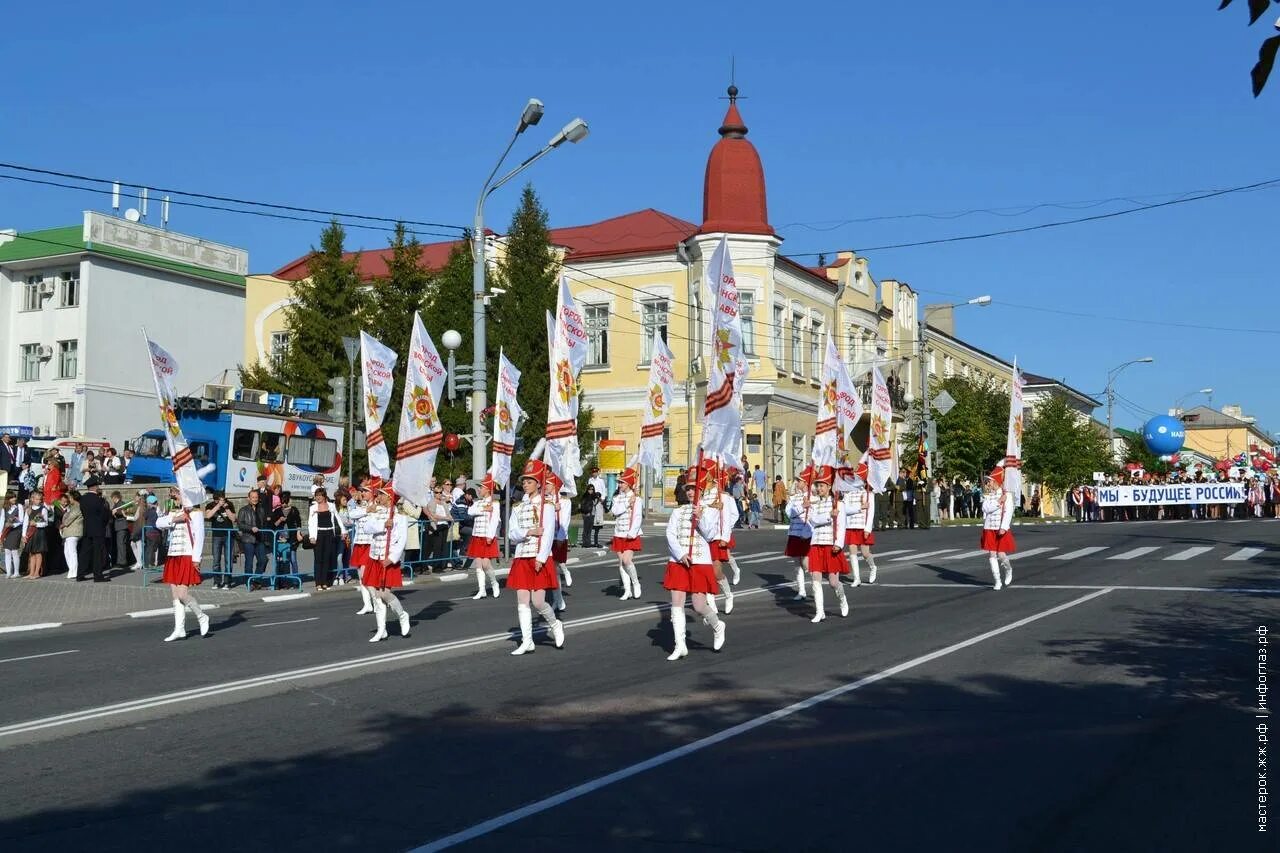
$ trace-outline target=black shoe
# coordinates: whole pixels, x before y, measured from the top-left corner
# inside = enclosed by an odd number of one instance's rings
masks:
[[[108,576],[103,578],[94,578],[94,583],[106,583],[112,581]]]

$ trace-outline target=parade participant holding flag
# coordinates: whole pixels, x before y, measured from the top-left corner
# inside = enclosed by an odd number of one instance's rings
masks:
[[[355,569],[357,574],[357,590],[362,599],[362,607],[355,615],[365,615],[374,612],[372,594],[363,581],[365,568],[369,561],[369,551],[372,537],[361,521],[372,509],[372,493],[369,480],[362,475],[353,489],[352,500],[348,508],[348,517],[352,524],[352,551],[349,562],[351,567]]]
[[[363,402],[369,474],[384,481],[390,479],[392,475],[389,455],[382,432],[382,427],[393,388],[393,371],[398,359],[393,351],[365,332],[360,332],[360,351],[364,396]]]
[[[1014,502],[1012,494],[1005,489],[1006,470],[998,465],[984,482],[982,504],[983,526],[979,547],[987,553],[996,591],[1002,588],[1000,568],[1004,568],[1004,587],[1012,584],[1012,567],[1008,555],[1016,550],[1011,528]]]
[[[491,471],[478,484],[479,497],[466,510],[474,520],[472,533],[466,552],[475,562],[475,571],[478,589],[473,599],[480,599],[486,597],[486,580],[490,586],[492,597],[499,598],[499,587],[492,561],[500,555],[497,538],[500,528],[500,505],[493,495],[497,488],[494,475]]]
[[[410,633],[410,618],[392,590],[403,587],[401,562],[407,539],[407,518],[394,510],[398,501],[395,490],[385,485],[376,492],[373,511],[363,516],[360,523],[370,535],[371,541],[362,582],[372,593],[376,628],[375,635],[368,641],[372,643],[387,639],[388,635],[386,628],[388,608],[398,619],[401,636],[408,637]]]
[[[555,565],[559,582],[552,590],[553,606],[556,611],[564,611],[567,606],[564,600],[562,587],[572,586],[572,577],[567,567],[568,555],[568,532],[572,516],[572,502],[566,494],[564,484],[556,474],[549,471],[544,488],[544,493],[547,503],[555,509],[556,524],[551,559]]]
[[[843,555],[844,527],[844,511],[832,494],[835,472],[833,466],[823,465],[815,471],[814,480],[815,495],[808,508],[808,521],[812,534],[808,558],[808,568],[812,584],[815,612],[812,622],[816,624],[825,619],[823,582],[824,573],[837,596],[841,617],[847,617],[849,610],[848,601],[839,576],[850,571]]]
[[[796,474],[794,487],[786,505],[786,517],[790,520],[784,556],[792,558],[796,561],[796,575],[797,591],[794,601],[806,600],[806,581],[808,573],[808,554],[813,531],[808,522],[807,512],[810,498],[809,492],[811,479],[813,472],[812,466],[807,466]]]
[[[611,512],[615,517],[615,528],[610,547],[618,556],[620,578],[623,591],[621,599],[640,598],[641,590],[633,555],[642,551],[641,536],[643,513],[642,503],[637,492],[639,473],[635,467],[627,467],[619,477],[618,488],[612,500]]]
[[[166,643],[185,638],[185,611],[189,610],[196,620],[202,637],[209,633],[209,620],[190,591],[190,587],[202,583],[199,567],[204,541],[204,517],[202,511],[192,511],[204,503],[205,491],[196,468],[193,455],[179,423],[173,386],[178,366],[172,355],[148,338],[144,330],[166,440],[174,471],[181,507],[157,519],[156,527],[169,532],[169,542],[162,580],[170,586],[174,615],[174,628]]]
[[[670,591],[671,603],[670,613],[674,639],[674,649],[667,659],[672,662],[687,656],[685,608],[686,599],[691,597],[693,608],[713,630],[713,649],[719,651],[725,643],[726,626],[709,602],[717,587],[708,541],[717,537],[717,513],[705,511],[697,497],[706,476],[704,469],[690,468],[686,473],[684,487],[688,500],[673,511],[667,525],[666,534],[669,556],[663,586]]]
[[[586,359],[588,338],[582,314],[570,291],[567,277],[561,275],[560,285],[555,316],[547,315],[550,379],[544,458],[546,467],[558,477],[570,495],[574,494],[576,479],[583,473],[577,431],[577,418],[580,400],[579,376]]]
[[[1006,453],[1003,463],[1005,475],[1004,487],[1013,497],[1015,506],[1022,495],[1021,451],[1024,426],[1024,414],[1023,391],[1025,381],[1017,366],[1017,360],[1015,356],[1012,368],[1010,387],[1010,411],[1007,430]]]
[[[713,568],[719,590],[725,595],[725,613],[730,615],[734,606],[734,596],[731,583],[725,574],[724,567],[731,559],[730,549],[733,529],[739,517],[738,505],[726,492],[724,471],[716,461],[703,459],[703,467],[705,471],[707,487],[700,504],[704,513],[716,515],[716,536],[708,540]],[[716,605],[713,595],[709,603],[714,610]]]
[[[541,441],[523,470],[520,483],[524,494],[523,500],[512,509],[508,522],[508,538],[516,546],[507,581],[508,588],[516,590],[518,619],[521,635],[520,645],[510,654],[522,655],[535,650],[532,634],[532,610],[536,609],[547,622],[556,647],[563,647],[565,637],[563,623],[556,618],[555,611],[546,602],[546,590],[558,587],[557,570],[551,558],[556,522],[556,505],[547,501],[543,493],[549,470],[539,458],[543,445]]]
[[[877,569],[871,549],[875,541],[873,530],[875,509],[874,494],[868,481],[869,471],[864,455],[855,472],[853,487],[846,492],[841,503],[845,516],[845,535],[844,544],[849,547],[848,557],[853,577],[851,585],[857,588],[861,583],[859,561],[859,550],[869,566],[868,583],[876,583]]]

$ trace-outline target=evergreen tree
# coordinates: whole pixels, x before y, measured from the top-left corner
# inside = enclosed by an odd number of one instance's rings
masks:
[[[1167,474],[1171,466],[1162,460],[1148,449],[1141,435],[1134,432],[1125,431],[1121,433],[1123,441],[1122,460],[1126,463],[1136,463],[1142,466],[1144,471],[1156,474]]]
[[[1042,483],[1055,493],[1092,480],[1093,471],[1111,471],[1106,435],[1091,422],[1084,419],[1059,396],[1051,396],[1037,407],[1028,419],[1024,430],[1023,445],[1024,472],[1028,483]]]
[[[451,329],[460,332],[464,341],[454,357],[459,363],[470,364],[472,359],[472,275],[472,255],[468,234],[460,242],[454,246],[444,267],[433,274],[427,304],[423,314],[423,322],[444,359],[449,357],[441,342],[445,332]],[[466,394],[460,392],[457,400],[451,403],[445,399],[438,411],[444,432],[462,435],[470,433],[471,417],[465,405]],[[435,471],[438,479],[455,477],[460,474],[470,475],[470,448],[464,443],[456,453],[450,453],[442,447],[437,459]],[[493,368],[490,372],[491,382],[496,378],[497,349],[489,338],[492,357],[486,361]],[[491,403],[495,392],[490,386]]]

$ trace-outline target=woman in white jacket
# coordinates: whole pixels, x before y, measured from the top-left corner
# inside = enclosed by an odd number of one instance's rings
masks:
[[[616,520],[610,548],[618,555],[620,579],[623,591],[621,599],[640,598],[641,590],[633,555],[642,551],[641,535],[643,508],[636,490],[638,482],[638,471],[634,468],[627,468],[619,477],[618,489],[613,498],[610,509]]]
[[[1004,569],[1003,586],[1012,584],[1012,568],[1008,555],[1017,549],[1011,529],[1014,501],[1013,496],[1004,489],[1004,468],[998,467],[985,479],[982,502],[983,528],[979,547],[988,553],[989,564],[994,580],[994,590],[1002,589],[1001,568]]]
[[[705,480],[698,485],[706,486],[706,472],[691,468],[686,474],[684,487],[690,501],[680,505],[671,513],[666,532],[669,555],[663,586],[670,591],[671,601],[670,613],[674,637],[674,649],[667,659],[673,662],[687,656],[684,609],[687,598],[691,598],[693,608],[713,630],[713,649],[720,650],[725,642],[726,626],[708,600],[716,594],[718,586],[713,567],[709,541],[715,539],[718,533],[718,513],[706,510],[693,500],[700,475]]]
[[[848,548],[848,557],[853,577],[851,585],[855,587],[861,585],[859,551],[869,566],[868,583],[875,584],[877,575],[877,567],[871,550],[875,540],[873,529],[875,512],[874,493],[868,479],[869,473],[867,464],[863,462],[855,469],[855,487],[843,496],[842,503],[845,515],[845,536],[844,543]]]
[[[500,589],[496,576],[493,562],[499,555],[498,539],[501,508],[498,501],[493,498],[497,485],[491,472],[478,484],[479,497],[467,507],[467,512],[474,520],[466,554],[475,561],[475,573],[478,589],[472,600],[486,598],[486,581],[491,589],[492,597],[498,598]]]
[[[204,539],[204,517],[202,511],[186,506],[157,517],[156,528],[169,531],[162,581],[170,586],[174,616],[174,630],[164,641],[170,642],[185,638],[185,610],[189,610],[196,619],[201,637],[209,633],[209,617],[204,614],[195,598],[190,593],[190,588],[203,582],[199,567],[203,551]]]

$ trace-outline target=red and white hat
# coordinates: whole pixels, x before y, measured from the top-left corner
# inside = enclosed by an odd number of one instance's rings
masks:
[[[813,472],[812,481],[814,484],[821,483],[825,483],[833,486],[835,477],[835,469],[829,465],[824,465],[819,467]]]
[[[550,472],[546,465],[542,460],[536,459],[532,459],[527,462],[522,471],[521,476],[521,480],[530,479],[537,481],[540,485],[545,483],[547,477]]]
[[[812,465],[807,465],[802,470],[797,473],[796,478],[807,485],[811,485],[814,481],[815,473],[814,469]]]
[[[619,483],[628,487],[629,489],[634,490],[638,488],[639,476],[638,470],[633,467],[627,467],[619,477]]]
[[[498,486],[491,472],[486,474],[479,482],[478,485],[491,493],[498,492]]]
[[[993,482],[998,486],[1003,487],[1005,480],[1005,470],[1003,465],[997,465],[987,477],[986,479]]]

